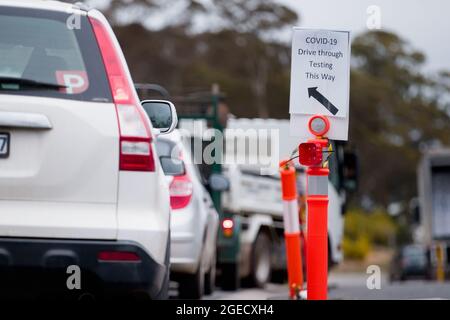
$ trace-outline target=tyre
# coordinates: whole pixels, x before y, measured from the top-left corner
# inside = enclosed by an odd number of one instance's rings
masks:
[[[239,271],[239,267],[237,263],[229,263],[225,264],[221,264],[221,286],[223,290],[230,291],[234,291],[238,289],[240,285]]]
[[[271,250],[272,244],[271,240],[267,234],[261,231],[257,237],[253,246],[251,260],[251,273],[248,278],[246,282],[251,286],[262,288],[270,281],[271,277]]]
[[[181,276],[179,283],[179,298],[184,299],[201,299],[204,294],[205,282],[204,284],[205,277],[205,273],[203,269],[202,262],[200,262],[197,272],[194,274],[188,274]]]
[[[275,270],[277,271],[272,271],[271,280],[271,282],[279,284],[283,284],[287,283],[288,279],[288,277],[287,270]]]
[[[205,294],[209,295],[213,293],[215,291],[216,273],[216,253],[214,252],[211,263],[210,262],[210,267],[208,271],[205,276]]]
[[[169,293],[170,275],[169,277],[170,272],[168,271],[167,271],[165,276],[163,284],[161,290],[158,294],[154,299],[155,300],[165,300],[169,299]]]
[[[328,237],[328,241],[327,245],[328,251],[328,272],[332,271],[331,270],[335,265],[335,263],[333,259],[333,253],[331,244],[330,237]]]
[[[166,273],[165,275],[163,284],[161,289],[157,296],[153,299],[156,300],[165,300],[169,299],[169,295],[170,277],[170,253],[171,249],[170,236],[167,241],[167,246],[165,258]]]

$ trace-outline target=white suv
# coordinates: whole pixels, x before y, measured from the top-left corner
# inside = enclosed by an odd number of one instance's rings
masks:
[[[2,289],[8,286],[20,289],[20,281],[29,289],[29,283],[24,274],[52,275],[59,274],[58,280],[51,282],[44,276],[36,276],[33,283],[41,281],[39,289],[68,290],[66,280],[70,273],[69,266],[78,266],[81,272],[81,293],[100,286],[105,290],[143,293],[152,298],[167,298],[169,274],[169,243],[170,203],[167,183],[155,152],[154,139],[156,131],[170,132],[176,124],[176,114],[172,104],[165,102],[147,101],[145,108],[152,111],[161,130],[154,129],[139,101],[124,57],[112,30],[102,14],[97,11],[55,1],[20,1],[0,0],[0,281]]]

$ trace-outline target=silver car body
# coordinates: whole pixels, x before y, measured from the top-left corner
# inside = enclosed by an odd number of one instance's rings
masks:
[[[178,148],[181,152],[187,173],[191,179],[193,188],[193,193],[192,198],[187,206],[181,209],[173,209],[171,217],[171,254],[170,259],[171,267],[171,271],[175,273],[181,273],[194,274],[198,269],[199,263],[202,262],[204,270],[208,270],[215,259],[217,236],[219,221],[219,217],[211,198],[203,183],[199,172],[192,160],[191,153],[187,145],[187,140],[181,136],[180,132],[176,130],[173,132],[157,139],[170,140],[176,143]],[[169,186],[172,181],[173,177],[167,176]]]

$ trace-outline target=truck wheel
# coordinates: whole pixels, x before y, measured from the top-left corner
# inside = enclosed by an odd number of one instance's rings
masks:
[[[239,268],[239,267],[237,263],[227,263],[221,265],[221,274],[220,278],[221,282],[221,286],[223,290],[232,291],[234,291],[238,289],[240,285]]]
[[[251,260],[252,271],[250,277],[249,275],[248,283],[259,288],[263,288],[270,280],[271,276],[271,249],[272,245],[271,241],[269,237],[265,232],[261,232],[257,237],[253,246]]]
[[[215,291],[216,271],[216,253],[214,252],[211,263],[210,262],[210,267],[208,271],[205,276],[205,294],[209,295],[213,293]]]
[[[205,275],[202,264],[200,261],[197,272],[194,274],[184,275],[180,278],[179,285],[179,298],[184,299],[201,299],[204,293],[204,283]]]
[[[272,271],[271,280],[271,282],[279,284],[282,284],[287,283],[288,279],[287,270],[275,270],[277,271]]]

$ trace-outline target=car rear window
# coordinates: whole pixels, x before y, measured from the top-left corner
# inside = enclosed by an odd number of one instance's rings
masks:
[[[106,102],[112,101],[110,89],[102,59],[90,22],[86,16],[78,15],[74,18],[73,13],[4,7],[0,7],[0,94],[13,94],[60,98],[85,101]]]
[[[156,141],[156,146],[157,152],[159,157],[171,157],[173,154],[174,148],[176,148],[176,143],[170,140],[169,140],[162,138],[158,138]]]
[[[186,170],[185,165],[183,161],[180,156],[181,156],[181,152],[178,146],[175,142],[162,138],[158,138],[156,141],[156,147],[158,155],[160,159],[162,168],[166,176],[177,176],[184,175]],[[167,160],[171,158],[171,161]]]

